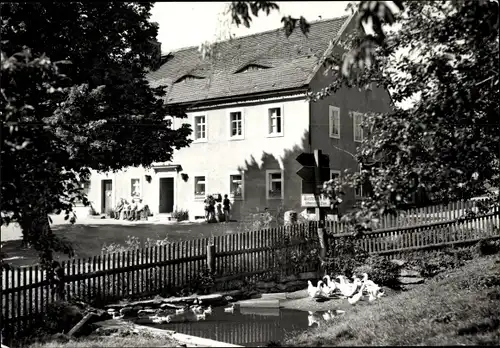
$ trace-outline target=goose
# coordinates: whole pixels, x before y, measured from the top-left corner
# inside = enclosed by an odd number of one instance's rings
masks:
[[[161,324],[163,322],[163,318],[162,317],[154,316],[156,317],[152,317],[151,320],[153,323],[157,324]]]
[[[233,303],[230,307],[228,307],[224,308],[224,312],[229,313],[234,313],[234,312],[235,307]]]
[[[321,287],[322,281],[320,281],[318,282],[318,286],[316,287],[313,286],[311,281],[309,279],[308,283],[308,287],[307,291],[309,295],[309,297],[314,298],[316,298],[320,296],[321,292]]]
[[[211,315],[212,313],[212,307],[210,304],[207,309],[204,310],[204,313],[207,314]]]
[[[378,287],[378,285],[373,282],[374,281],[368,279],[368,274],[364,272],[362,280],[363,284],[366,284],[367,288],[374,287]]]
[[[363,295],[363,290],[366,285],[364,284],[362,284],[361,287],[358,292],[351,297],[348,298],[348,302],[352,305],[356,304],[361,298]]]
[[[330,311],[326,311],[328,312],[324,312],[322,315],[322,316],[325,321],[329,321],[332,320],[332,316]]]
[[[203,307],[199,305],[194,305],[196,306],[192,306],[191,305],[190,310],[196,314],[200,314],[203,313]]]
[[[339,283],[337,283],[334,281],[332,281],[329,275],[325,275],[323,278],[324,281],[325,279],[325,285],[328,289],[328,293],[330,297],[335,291],[338,287]]]
[[[185,308],[178,308],[180,309],[176,309],[175,313],[178,314],[183,314],[185,312]]]
[[[113,312],[112,315],[112,319],[122,319],[124,316],[124,314],[120,314],[116,312]]]
[[[341,283],[339,287],[339,289],[344,296],[349,297],[353,296],[356,292],[358,288],[361,284],[361,280],[358,278],[352,283],[347,282],[344,276],[341,279]]]
[[[320,321],[315,313],[311,311],[308,311],[309,315],[308,316],[308,326],[310,327],[316,323],[318,326],[319,328],[320,324]]]
[[[321,284],[318,284],[318,287],[320,291],[319,295],[321,295],[318,297],[329,298],[330,296],[330,292],[331,292],[329,287],[321,281]]]

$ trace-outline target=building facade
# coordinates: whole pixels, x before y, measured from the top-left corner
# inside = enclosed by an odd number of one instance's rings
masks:
[[[169,87],[165,102],[184,106],[188,111],[187,119],[173,118],[167,121],[175,128],[184,123],[190,124],[193,131],[191,146],[175,151],[172,162],[155,164],[150,168],[128,168],[116,173],[92,173],[88,196],[96,211],[103,213],[114,207],[120,198],[141,197],[154,214],[168,214],[176,210],[188,210],[190,218],[204,216],[204,200],[208,194],[229,194],[233,205],[232,217],[238,220],[253,212],[261,211],[266,208],[301,211],[302,180],[295,174],[300,167],[295,158],[301,153],[320,149],[330,156],[331,176],[339,175],[346,169],[357,170],[357,164],[352,155],[363,136],[363,131],[359,125],[365,112],[388,112],[390,107],[390,97],[386,91],[375,87],[366,89],[343,89],[331,96],[316,102],[307,101],[306,92],[326,87],[333,77],[332,72],[325,73],[322,63],[325,56],[340,51],[329,40],[341,38],[354,26],[353,16],[312,23],[307,39],[298,29],[287,39],[281,29],[219,43],[215,50],[216,60],[202,60],[196,48],[183,49],[165,56],[162,66],[150,75],[151,84],[165,84]],[[361,192],[349,192],[343,206],[348,207]]]

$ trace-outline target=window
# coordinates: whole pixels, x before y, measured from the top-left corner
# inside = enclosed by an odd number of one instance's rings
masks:
[[[204,116],[195,116],[194,119],[194,134],[195,140],[205,140],[207,139],[206,128],[206,116],[202,115]]]
[[[267,177],[266,178],[266,193],[267,191],[266,198],[269,199],[284,199],[283,180],[283,172],[280,170],[267,170],[266,173]]]
[[[271,136],[282,136],[283,134],[283,125],[282,108],[280,107],[273,107],[268,109],[269,127],[269,133],[267,133]]]
[[[232,174],[234,175],[230,175],[230,197],[236,200],[239,200],[243,199],[243,176],[240,174]]]
[[[243,139],[244,135],[243,124],[243,115],[242,111],[234,111],[229,113],[230,123],[230,139]]]
[[[330,170],[330,179],[339,179],[340,181],[341,176],[341,172],[337,170]]]
[[[351,114],[353,119],[354,137],[354,141],[358,142],[362,142],[364,138],[364,131],[361,125],[363,121],[363,113],[353,112]]]
[[[166,126],[171,129],[173,128],[173,117],[171,116],[165,116],[164,119],[166,123]]]
[[[134,197],[140,197],[141,195],[141,186],[140,179],[131,179],[131,196]]]
[[[197,176],[194,178],[195,186],[195,198],[199,198],[203,199],[205,198],[206,188],[205,176]]]
[[[336,138],[340,139],[340,109],[337,107],[333,106],[329,106],[329,132],[330,138]]]

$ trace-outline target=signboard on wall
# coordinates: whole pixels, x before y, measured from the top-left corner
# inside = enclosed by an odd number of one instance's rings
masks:
[[[317,207],[317,203],[316,198],[314,194],[301,194],[301,206],[304,207]],[[320,207],[330,207],[331,203],[329,198],[322,194],[320,195],[319,196],[319,201]]]

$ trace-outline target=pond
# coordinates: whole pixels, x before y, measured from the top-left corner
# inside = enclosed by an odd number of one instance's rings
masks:
[[[213,315],[207,315],[206,320],[179,323],[147,324],[152,327],[176,331],[180,333],[245,346],[265,346],[271,341],[283,343],[287,337],[295,335],[305,331],[310,327],[316,327],[320,321],[314,318],[322,318],[323,313],[317,312],[310,316],[308,312],[290,309],[236,308],[233,313],[226,313],[223,307],[213,308]]]

